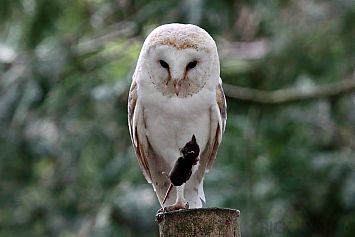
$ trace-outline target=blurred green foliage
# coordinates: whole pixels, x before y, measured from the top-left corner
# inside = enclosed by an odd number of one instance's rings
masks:
[[[178,22],[197,24],[204,28],[216,39],[220,54],[222,77],[225,83],[257,89],[272,90],[294,87],[312,88],[346,79],[353,73],[355,64],[355,5],[353,0],[295,1],[259,1],[199,0],[187,1],[81,0],[70,1],[50,0],[0,0],[0,236],[58,236],[62,237],[83,236],[158,236],[158,229],[153,217],[159,206],[152,188],[144,179],[132,149],[128,132],[126,109],[128,89],[142,43],[152,28],[163,23]],[[206,205],[241,209],[242,236],[354,236],[355,227],[355,96],[350,94],[277,105],[262,105],[228,97],[228,118],[226,132],[214,167],[205,177]]]

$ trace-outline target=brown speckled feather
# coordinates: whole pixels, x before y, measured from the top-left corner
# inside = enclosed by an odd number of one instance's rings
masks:
[[[222,88],[222,83],[220,79],[220,83],[217,85],[216,90],[216,102],[218,106],[219,112],[219,120],[218,125],[216,130],[215,131],[212,127],[211,130],[211,138],[213,135],[213,139],[210,141],[209,148],[210,152],[208,161],[206,167],[207,172],[212,166],[216,157],[217,152],[222,139],[222,136],[225,129],[226,122],[227,116],[226,105],[226,101],[223,89]]]
[[[138,162],[147,181],[150,183],[152,182],[151,174],[150,173],[148,161],[146,156],[146,152],[144,151],[144,147],[142,142],[140,142],[140,139],[137,133],[137,124],[133,124],[133,121],[138,97],[137,94],[137,84],[135,81],[135,75],[133,75],[133,82],[130,89],[128,101],[128,120],[130,134],[133,145],[137,158]]]

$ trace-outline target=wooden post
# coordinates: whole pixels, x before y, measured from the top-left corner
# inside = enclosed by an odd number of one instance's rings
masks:
[[[193,209],[181,210],[157,214],[156,219],[158,220],[160,237],[209,237],[241,237],[238,219],[240,215],[239,210],[222,208],[201,208],[199,209]]]

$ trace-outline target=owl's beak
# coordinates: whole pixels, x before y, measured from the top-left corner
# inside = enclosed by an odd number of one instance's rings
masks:
[[[178,96],[179,94],[181,83],[181,81],[175,80],[174,79],[173,83],[176,95]]]

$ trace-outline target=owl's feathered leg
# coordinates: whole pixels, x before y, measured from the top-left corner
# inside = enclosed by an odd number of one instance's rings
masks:
[[[183,209],[188,209],[189,207],[189,205],[185,198],[184,194],[185,188],[185,182],[183,185],[179,186],[175,186],[177,194],[176,202],[172,205],[166,206],[157,211],[159,212],[158,213],[162,212],[166,212]]]

